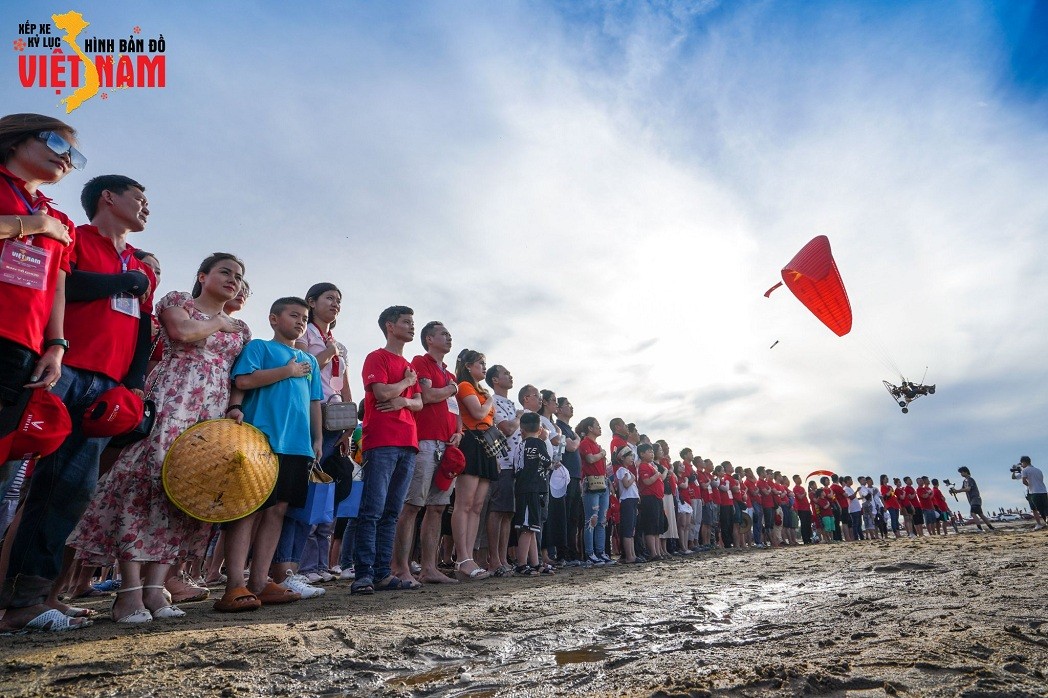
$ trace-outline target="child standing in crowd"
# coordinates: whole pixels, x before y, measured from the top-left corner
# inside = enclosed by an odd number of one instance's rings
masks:
[[[514,524],[518,532],[516,574],[530,576],[538,573],[539,562],[535,543],[536,537],[543,529],[543,514],[548,494],[548,478],[552,465],[545,441],[540,438],[541,424],[539,416],[536,412],[528,412],[520,416],[520,427],[523,440],[514,459],[516,500]]]
[[[226,537],[227,581],[225,595],[213,605],[216,611],[225,612],[256,610],[262,605],[287,603],[303,597],[289,587],[286,576],[279,584],[269,580],[270,568],[279,540],[285,512],[289,506],[300,507],[305,505],[308,487],[308,474],[311,463],[322,454],[322,439],[320,405],[323,395],[318,362],[311,354],[293,348],[306,330],[309,307],[304,299],[286,296],[273,302],[268,320],[275,333],[272,340],[253,340],[247,344],[230,373],[235,387],[227,416],[254,425],[266,435],[278,459],[278,477],[273,492],[259,511],[229,524]],[[246,581],[244,576],[249,550],[251,554],[250,576]]]

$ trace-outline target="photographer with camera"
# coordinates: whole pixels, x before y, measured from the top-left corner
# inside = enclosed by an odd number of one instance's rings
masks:
[[[963,478],[960,488],[950,487],[949,492],[956,497],[957,493],[965,493],[971,508],[971,515],[974,520],[977,516],[991,531],[995,530],[993,526],[987,519],[983,512],[981,496],[977,485],[975,479],[971,477],[970,468],[963,466],[957,469]],[[982,531],[982,525],[976,522],[978,530]]]
[[[1034,531],[1045,529],[1045,518],[1048,518],[1048,490],[1045,485],[1042,472],[1037,468],[1033,466],[1030,457],[1023,455],[1018,464],[1011,466],[1012,479],[1020,479],[1027,488],[1027,498],[1036,521]]]

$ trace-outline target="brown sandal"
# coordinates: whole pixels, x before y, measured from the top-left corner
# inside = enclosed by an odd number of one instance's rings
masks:
[[[288,603],[300,600],[302,596],[295,592],[270,581],[262,591],[256,595],[262,605],[274,605]]]
[[[245,587],[239,587],[226,591],[222,598],[216,601],[213,606],[214,610],[221,612],[227,613],[258,610],[262,605],[262,603],[257,596],[253,594]]]

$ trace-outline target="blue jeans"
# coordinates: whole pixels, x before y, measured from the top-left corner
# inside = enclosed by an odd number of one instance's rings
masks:
[[[361,504],[357,519],[354,552],[355,580],[383,580],[391,574],[390,565],[396,524],[407,494],[415,464],[416,449],[408,447],[380,447],[364,451],[364,457]]]
[[[89,504],[97,485],[99,458],[109,438],[86,438],[80,430],[84,413],[103,393],[117,385],[116,381],[100,374],[64,366],[60,378],[52,390],[66,405],[72,424],[72,432],[55,453],[39,461],[29,481],[21,522],[11,548],[10,562],[0,598],[0,607],[22,608],[42,603],[47,597],[61,570],[65,542]]]
[[[348,518],[346,527],[343,534],[340,550],[339,565],[343,570],[347,570],[353,566],[353,562],[355,549],[357,517]],[[359,482],[354,486],[361,486]]]
[[[891,524],[891,528],[894,533],[898,534],[900,529],[899,524],[899,509],[890,508],[888,510],[890,518]]]
[[[586,526],[584,530],[584,549],[587,557],[595,553],[600,555],[605,553],[606,525],[607,513],[609,502],[609,493],[606,489],[599,492],[583,492],[583,498],[584,504],[583,511],[586,521]],[[596,514],[596,525],[591,524],[592,518]]]
[[[284,516],[280,537],[272,562],[276,564],[287,563],[300,563],[311,526],[290,517]],[[280,582],[284,580],[276,580]]]

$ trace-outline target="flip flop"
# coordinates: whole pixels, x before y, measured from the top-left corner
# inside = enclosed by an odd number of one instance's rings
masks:
[[[255,595],[262,605],[275,605],[289,603],[300,600],[303,596],[293,591],[285,588],[271,581],[270,580],[260,593]]]
[[[403,580],[395,576],[392,576],[374,586],[376,590],[384,591],[409,590],[419,589],[423,585],[415,581]]]
[[[21,632],[33,631],[34,630],[46,632],[61,632],[78,629],[92,625],[93,621],[89,619],[83,620],[79,623],[74,623],[73,619],[56,609],[50,609],[35,617],[22,628]]]
[[[353,582],[350,588],[350,593],[353,594],[369,595],[374,594],[375,590],[374,581],[370,578],[363,578]]]
[[[259,609],[262,605],[257,597],[244,587],[239,587],[226,591],[222,598],[216,601],[213,606],[214,610],[225,613],[252,611]]]
[[[70,600],[77,600],[95,598],[101,598],[108,597],[112,594],[92,587],[89,591],[84,592],[71,597]]]

